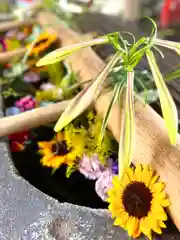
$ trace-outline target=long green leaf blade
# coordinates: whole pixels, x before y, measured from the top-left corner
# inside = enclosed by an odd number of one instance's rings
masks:
[[[162,75],[157,65],[156,60],[152,51],[150,49],[146,54],[153,76],[154,79],[159,93],[159,97],[161,105],[163,115],[166,125],[171,144],[176,144],[177,133],[178,123],[178,119],[177,110],[174,102],[165,83]]]
[[[114,89],[110,103],[109,102],[108,108],[104,117],[102,124],[100,136],[99,142],[101,143],[103,139],[107,125],[110,114],[111,109],[115,102],[117,101],[119,93],[122,89],[123,88],[123,84],[117,84]]]
[[[74,52],[75,52],[83,48],[84,48],[96,45],[108,43],[109,41],[108,37],[101,37],[103,38],[98,38],[90,41],[84,42],[82,42],[68,46],[58,49],[54,51],[53,51],[42,58],[36,63],[36,66],[42,66],[51,64],[62,61],[63,60],[68,57],[68,56]]]
[[[119,177],[121,180],[127,167],[131,164],[134,147],[134,140],[135,126],[134,105],[134,97],[133,93],[134,81],[134,73],[133,71],[131,72],[127,72],[127,85],[125,102],[125,106],[124,113],[122,119],[122,127],[120,136],[119,147],[118,161],[119,169]],[[121,101],[122,99],[123,95],[121,92]]]
[[[154,42],[154,44],[167,48],[168,48],[175,51],[179,56],[180,54],[180,43],[166,40],[156,39],[152,42]]]
[[[103,87],[104,82],[106,79],[109,73],[114,66],[116,64],[120,57],[120,53],[119,52],[115,54],[111,60],[100,74],[95,81],[90,84],[91,85],[87,87],[79,93],[76,96],[70,103],[62,114],[60,118],[56,124],[54,130],[57,132],[61,130],[69,123],[82,113],[87,107],[91,105],[92,101],[96,99],[100,93]]]

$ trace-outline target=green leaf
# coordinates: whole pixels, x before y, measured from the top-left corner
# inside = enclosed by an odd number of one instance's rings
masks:
[[[66,70],[65,69],[65,65],[64,67],[63,63],[58,63],[60,62],[53,64],[48,66],[47,68],[49,77],[50,77],[50,82],[57,86],[59,86],[62,80]]]
[[[171,144],[176,144],[177,133],[178,123],[178,119],[177,110],[174,102],[165,83],[162,75],[157,65],[156,60],[152,51],[150,49],[147,53],[147,58],[153,75],[159,94],[160,101],[163,115],[163,117],[165,121],[169,136]]]
[[[161,46],[167,48],[168,48],[175,51],[179,56],[180,54],[180,43],[166,40],[156,39],[152,42],[155,44],[159,46]]]
[[[125,107],[124,112],[122,118],[122,125],[119,144],[118,164],[119,166],[119,177],[121,180],[127,167],[131,164],[134,146],[134,137],[135,127],[134,106],[134,97],[133,93],[134,81],[134,73],[133,71],[131,72],[127,72],[127,85],[125,103]],[[121,101],[123,101],[123,95],[121,92]]]
[[[71,175],[73,173],[77,170],[76,165],[77,164],[72,164],[74,165],[68,165],[66,169],[66,176],[68,179]]]
[[[59,168],[52,168],[52,170],[51,174],[54,175],[55,173],[58,169]]]
[[[172,71],[172,72],[167,74],[165,77],[165,81],[169,81],[174,80],[178,78],[180,78],[180,69],[176,69],[178,70]]]
[[[81,92],[77,94],[67,107],[65,111],[62,114],[60,118],[56,124],[54,130],[57,132],[61,130],[69,123],[82,113],[86,108],[90,106],[93,101],[97,98],[101,91],[103,87],[104,82],[106,79],[109,73],[119,59],[121,53],[117,52],[111,60],[106,66],[100,74],[95,81],[94,81],[88,86],[84,88]]]
[[[110,102],[107,110],[103,120],[101,130],[99,142],[101,143],[103,139],[107,125],[110,114],[111,109],[114,104],[117,100],[120,93],[120,90],[121,92],[123,88],[123,84],[119,83],[121,84],[117,84],[114,89],[112,96],[112,98]]]
[[[109,40],[107,36],[99,38],[90,41],[84,42],[82,42],[68,46],[58,49],[54,51],[53,51],[42,58],[36,63],[36,66],[42,66],[52,64],[63,60],[68,57],[68,56],[74,52],[75,52],[83,48],[89,47],[92,46],[101,44],[105,44],[109,42]]]

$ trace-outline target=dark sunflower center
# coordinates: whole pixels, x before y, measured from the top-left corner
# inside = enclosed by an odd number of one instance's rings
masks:
[[[62,156],[66,155],[69,151],[68,150],[67,145],[65,141],[61,141],[61,142],[54,143],[52,146],[52,149],[51,149],[53,153],[56,153],[56,155]]]
[[[49,39],[45,38],[41,40],[40,40],[36,43],[35,43],[34,47],[37,47],[42,44],[47,42],[48,40]]]
[[[132,182],[132,183],[128,185],[124,191],[123,196],[123,204],[125,208],[126,212],[128,212],[129,215],[140,219],[148,215],[148,213],[150,210],[151,206],[152,194],[148,188],[146,187],[144,183],[140,182]]]

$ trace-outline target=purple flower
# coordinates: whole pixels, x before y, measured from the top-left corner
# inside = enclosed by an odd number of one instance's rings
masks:
[[[99,197],[104,201],[106,201],[107,197],[108,197],[107,193],[109,189],[110,188],[114,185],[112,185],[112,180],[114,175],[110,169],[106,169],[102,174],[101,172],[101,175],[98,180],[97,180],[95,185],[95,189]]]
[[[112,170],[113,173],[117,175],[118,173],[118,163],[117,159],[115,159],[111,157],[110,157],[107,162],[108,168]]]
[[[105,169],[105,167],[101,164],[99,159],[97,155],[95,153],[91,158],[86,155],[85,154],[79,164],[79,170],[81,174],[82,174],[87,178],[93,180],[98,179],[101,175],[102,173]]]
[[[118,173],[118,162],[117,161],[113,161],[112,164],[112,172],[117,175]]]
[[[6,38],[15,38],[17,33],[17,30],[13,29],[11,30],[9,30],[5,35]]]
[[[10,107],[6,109],[6,116],[10,116],[19,114],[20,113],[21,113],[20,109],[16,107]]]
[[[33,72],[27,72],[29,73],[25,73],[24,76],[23,81],[27,83],[35,83],[39,81],[40,81],[40,77],[37,73]]]

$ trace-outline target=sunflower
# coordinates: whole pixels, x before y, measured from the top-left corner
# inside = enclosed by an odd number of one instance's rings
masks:
[[[40,147],[39,153],[43,155],[42,159],[41,160],[42,165],[47,167],[51,167],[55,169],[59,168],[62,164],[67,164],[65,165],[72,166],[77,160],[77,159],[82,157],[84,148],[84,140],[81,136],[80,134],[76,134],[72,139],[73,143],[73,147],[69,147],[63,133],[58,133],[54,139],[50,141],[46,142],[38,142],[39,149]]]
[[[129,235],[135,238],[139,237],[142,232],[145,235],[150,239],[152,239],[152,231],[161,234],[162,232],[161,228],[166,228],[164,221],[168,220],[164,208],[169,206],[169,202],[164,191],[165,185],[161,182],[158,181],[158,176],[154,175],[154,171],[148,166],[137,165],[134,171],[132,168],[128,168],[122,180],[119,180],[118,176],[114,177],[112,182],[114,187],[108,191],[108,197],[107,201],[110,203],[109,210],[115,220],[114,225],[123,227],[127,231]]]
[[[33,56],[34,55],[36,56],[43,52],[47,49],[54,43],[57,41],[57,36],[55,34],[43,33],[41,33],[36,42],[31,50],[29,54],[29,56]],[[31,48],[31,44],[29,44],[28,46],[27,44],[27,49],[30,49]]]

